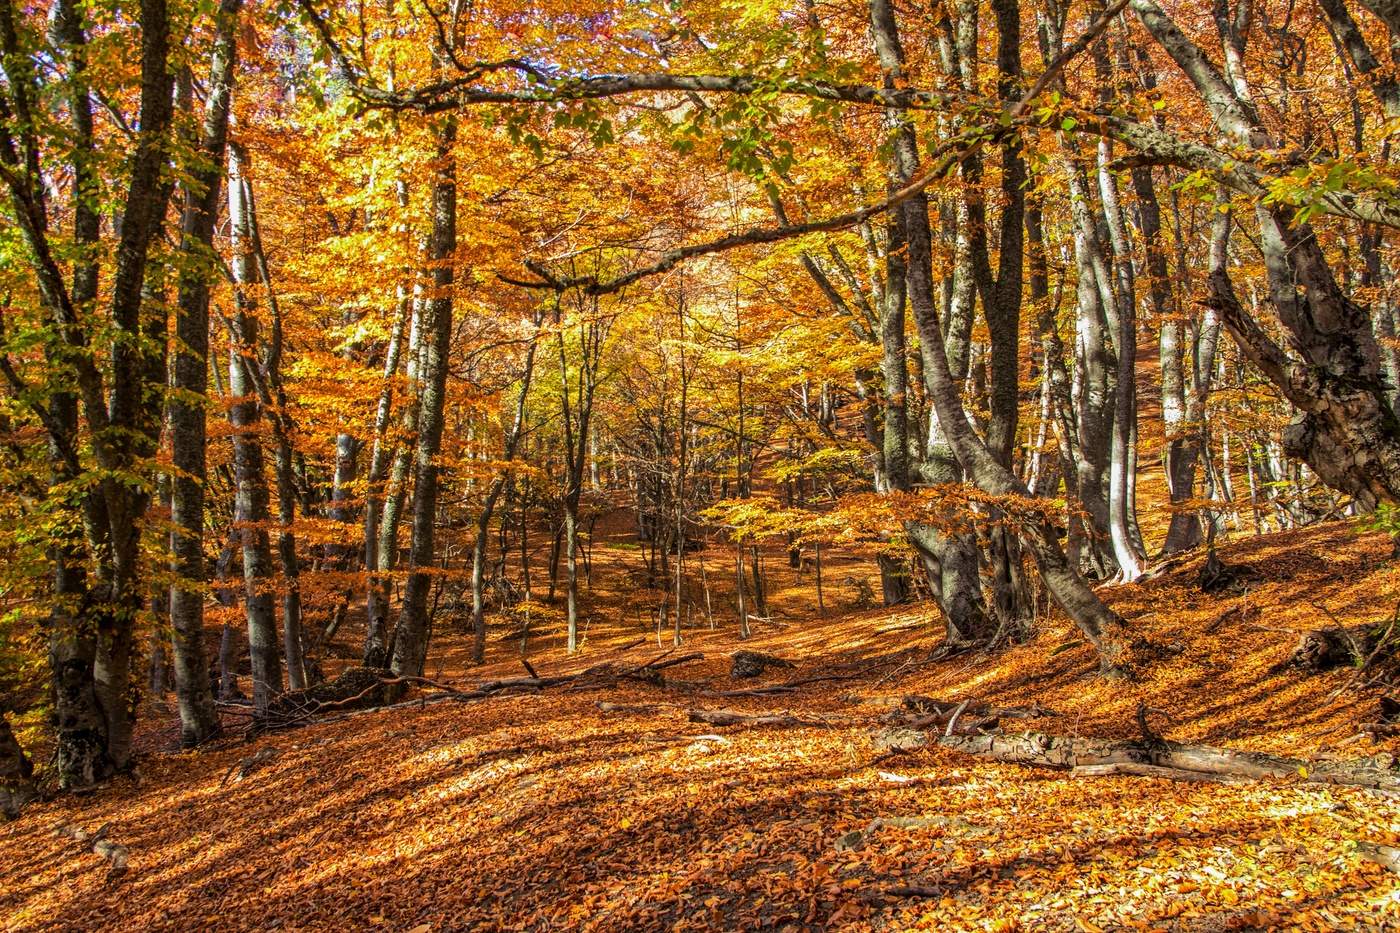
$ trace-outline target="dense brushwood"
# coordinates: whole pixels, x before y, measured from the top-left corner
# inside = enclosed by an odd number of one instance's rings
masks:
[[[394,677],[388,670],[360,667],[350,667],[341,672],[337,677],[302,690],[284,692],[275,698],[264,712],[256,717],[257,721],[271,724],[318,713],[329,708],[341,709],[379,706],[388,699],[390,688],[384,682]]]
[[[1351,626],[1333,626],[1304,633],[1289,659],[1290,664],[1309,673],[1319,673],[1341,667],[1363,668],[1379,663],[1391,663],[1400,652],[1400,627],[1393,621]]]
[[[772,668],[790,669],[795,666],[789,661],[769,654],[746,649],[735,652],[732,656],[730,676],[735,679],[748,679],[761,676]]]

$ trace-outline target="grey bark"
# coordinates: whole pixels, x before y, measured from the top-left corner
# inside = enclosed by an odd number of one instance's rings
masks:
[[[996,628],[985,610],[974,538],[965,531],[946,531],[911,522],[906,531],[924,562],[944,616],[947,639],[953,645],[985,642]],[[933,281],[931,235],[927,197],[919,193],[900,207],[898,221],[908,259],[889,266],[885,308],[887,316],[894,301],[899,301],[899,368],[903,368],[903,302],[905,289],[919,327],[926,380],[932,348],[923,332],[930,323],[937,329],[937,297]],[[889,86],[904,78],[904,54],[892,5],[886,0],[870,0],[870,17],[878,55]],[[929,450],[920,471],[925,482],[940,484],[962,480],[957,456],[942,443],[942,413],[931,417]],[[918,173],[920,162],[913,127],[907,120],[897,118],[891,172],[895,187],[905,184]],[[967,346],[960,328],[949,339],[956,348]],[[969,221],[960,232],[973,238],[978,235]],[[898,260],[899,241],[891,244],[890,253]],[[901,289],[896,276],[902,267],[906,281]],[[966,319],[970,328],[971,307],[967,307],[965,314],[953,320]],[[891,445],[887,438],[884,455],[888,462]]]
[[[243,160],[238,146],[229,146],[229,204],[235,301],[230,347],[229,368],[230,411],[236,484],[235,521],[239,525],[243,558],[245,612],[248,628],[255,710],[263,711],[282,689],[270,537],[270,497],[265,472],[261,433],[262,409],[257,396],[256,380],[258,328],[255,316],[256,293],[260,278],[254,253],[253,222]]]
[[[382,665],[384,648],[383,635],[386,626],[387,606],[386,592],[378,575],[381,565],[380,535],[381,531],[381,515],[385,502],[384,484],[395,447],[387,435],[393,412],[393,383],[398,370],[405,337],[404,331],[413,301],[406,288],[398,296],[397,309],[385,355],[382,386],[377,406],[367,482],[364,530],[364,559],[367,572],[366,612],[367,628],[364,662],[368,666]]]
[[[181,741],[187,748],[202,743],[219,729],[210,683],[208,658],[204,642],[204,588],[208,580],[204,543],[209,332],[209,296],[212,273],[212,235],[219,204],[236,56],[235,27],[242,0],[224,0],[218,9],[197,164],[183,190],[181,249],[187,260],[178,280],[176,347],[169,410],[174,477],[172,487],[172,568],[176,579],[169,592],[176,692],[181,722]]]
[[[1282,350],[1244,309],[1223,277],[1212,275],[1211,300],[1227,329],[1253,364],[1271,380],[1300,412],[1283,434],[1288,454],[1307,463],[1325,484],[1353,496],[1362,508],[1400,499],[1400,425],[1392,406],[1368,312],[1343,293],[1309,224],[1299,222],[1289,205],[1259,202],[1255,209],[1271,302],[1296,356]],[[1222,131],[1236,144],[1267,150],[1275,146],[1250,100],[1225,81],[1207,57],[1152,0],[1132,0],[1132,7],[1154,38],[1172,57],[1208,105]]]
[[[447,118],[436,127],[436,166],[431,195],[432,225],[428,255],[433,290],[423,304],[420,376],[421,398],[413,467],[415,485],[409,569],[390,667],[398,675],[422,676],[429,640],[428,598],[435,555],[434,531],[440,468],[436,462],[443,431],[447,374],[452,330],[454,273],[456,242],[456,169],[454,151],[456,128],[455,119]]]
[[[426,300],[420,288],[415,288],[408,337],[405,400],[399,419],[403,438],[398,441],[389,466],[383,504],[383,514],[378,531],[376,574],[372,577],[374,610],[368,618],[364,658],[366,666],[381,667],[388,663],[387,619],[391,573],[398,564],[399,550],[399,528],[410,479],[421,405],[420,368],[424,338],[423,324]]]

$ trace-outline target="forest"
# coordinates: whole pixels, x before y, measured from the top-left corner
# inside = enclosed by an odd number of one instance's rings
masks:
[[[1348,0],[0,0],[0,930],[784,930],[1400,930],[1400,152],[1400,1]]]

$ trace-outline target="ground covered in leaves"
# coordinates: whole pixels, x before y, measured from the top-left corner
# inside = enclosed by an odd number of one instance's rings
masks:
[[[1345,670],[1311,678],[1279,668],[1304,628],[1387,618],[1400,601],[1400,566],[1388,561],[1389,541],[1337,524],[1242,542],[1224,553],[1260,575],[1227,593],[1206,597],[1195,588],[1199,557],[1147,583],[1108,591],[1116,607],[1154,640],[1182,648],[1135,683],[1105,682],[1067,623],[1048,620],[1035,640],[998,654],[925,661],[939,639],[928,607],[802,615],[800,587],[777,595],[791,612],[746,645],[796,661],[797,670],[772,670],[768,683],[839,674],[771,697],[729,697],[728,655],[741,645],[724,629],[694,631],[684,649],[706,657],[664,672],[686,683],[554,690],[377,712],[188,753],[168,752],[169,718],[151,732],[138,775],[87,795],[44,802],[0,830],[0,921],[7,930],[60,928],[189,929],[675,929],[1400,929],[1400,878],[1361,857],[1357,843],[1400,844],[1400,801],[1359,790],[1277,782],[1219,785],[1130,777],[1092,778],[986,762],[936,748],[882,756],[869,738],[881,712],[904,694],[1043,706],[1054,713],[1026,725],[1069,734],[1131,736],[1140,699],[1151,705],[1157,729],[1171,738],[1317,758],[1398,750],[1357,735],[1382,690]],[[552,639],[538,640],[529,660],[546,677],[606,661],[641,663],[660,654],[655,640],[639,646],[636,624],[595,620],[582,655],[568,660]],[[492,665],[468,671],[455,664],[461,646],[448,637],[430,671],[458,685],[523,673],[513,644],[492,640]],[[688,708],[791,711],[811,726],[719,729],[688,722]],[[131,852],[128,870],[112,878],[107,861],[53,831],[60,825],[102,828]]]

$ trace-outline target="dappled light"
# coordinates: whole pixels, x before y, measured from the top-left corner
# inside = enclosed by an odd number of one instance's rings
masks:
[[[0,930],[779,930],[1400,930],[1400,0],[255,0],[0,0]]]
[[[381,925],[391,928],[545,927],[726,929],[755,925],[1087,929],[1169,925],[1243,929],[1281,925],[1321,930],[1371,923],[1398,910],[1394,877],[1358,854],[1356,842],[1400,843],[1400,808],[1360,790],[1279,781],[1230,785],[1072,777],[1063,772],[984,763],[941,748],[877,754],[869,734],[892,699],[911,694],[1042,705],[1047,714],[1026,727],[1131,738],[1139,699],[1156,709],[1154,724],[1170,738],[1299,755],[1375,753],[1356,739],[1366,700],[1336,693],[1348,671],[1307,679],[1274,668],[1293,649],[1297,594],[1310,593],[1347,622],[1370,619],[1377,607],[1400,598],[1400,570],[1385,563],[1389,540],[1334,524],[1230,546],[1226,558],[1262,568],[1258,587],[1245,595],[1203,600],[1193,589],[1197,558],[1150,582],[1113,591],[1114,606],[1156,641],[1191,640],[1184,653],[1131,686],[1097,678],[1091,650],[1080,645],[1045,661],[1048,648],[1075,637],[1069,623],[1051,620],[1033,640],[998,654],[926,660],[939,637],[922,608],[813,617],[810,590],[780,588],[794,615],[742,645],[796,660],[796,670],[771,673],[764,685],[822,673],[855,674],[779,696],[724,699],[724,706],[751,712],[794,710],[840,722],[839,728],[713,730],[687,722],[686,708],[706,702],[692,687],[639,685],[541,692],[380,712],[190,753],[154,755],[105,790],[34,806],[23,821],[0,829],[5,865],[0,907],[19,929],[62,916],[68,923],[148,928]],[[547,634],[529,656],[543,676],[579,670],[606,659],[657,657],[656,640],[635,646],[635,625],[596,625],[575,660],[566,660]],[[453,667],[462,636],[448,630],[428,668],[453,685],[507,676],[520,668],[513,645],[494,646],[485,668]],[[103,824],[132,851],[130,874],[115,884],[103,860],[52,834],[55,823]],[[706,659],[676,669],[678,678],[727,690],[727,656],[740,645],[731,633],[700,630],[686,641]],[[631,553],[600,548],[601,579],[621,570]],[[277,756],[240,779],[237,768],[266,748]],[[607,613],[623,595],[599,589],[594,604]],[[1235,618],[1246,603],[1257,608],[1267,626]],[[255,902],[258,914],[241,917],[235,904]],[[633,706],[628,712],[601,712],[599,703]],[[888,890],[932,891],[911,900]]]

